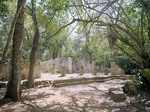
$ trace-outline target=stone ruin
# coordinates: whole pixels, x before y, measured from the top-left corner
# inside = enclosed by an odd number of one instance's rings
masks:
[[[27,79],[28,78],[29,66],[29,60],[23,60],[22,65],[22,79]],[[41,60],[39,59],[37,59],[35,65],[34,72],[35,78],[40,78],[41,76]]]
[[[21,65],[22,71],[22,79],[27,79],[28,78],[29,66],[29,60],[22,60],[22,67]],[[40,64],[41,62],[38,58],[36,61],[34,70],[35,78],[40,78],[41,76],[41,65]],[[10,64],[8,63],[6,63],[3,68],[2,71],[1,78],[4,79],[8,79],[9,75],[10,68]]]
[[[111,63],[111,68],[107,68],[102,66],[100,67],[99,67],[95,65],[95,61],[93,60],[91,64],[89,61],[88,61],[81,59],[83,60],[77,61],[73,60],[72,57],[67,57],[69,58],[60,59],[62,58],[57,58],[53,60],[52,59],[45,61],[41,63],[41,70],[43,73],[48,72],[53,74],[58,73],[63,73],[63,76],[65,76],[64,73],[70,73],[68,74],[74,73],[78,73],[83,75],[85,73],[93,73],[91,74],[96,75],[97,73],[98,72],[106,74],[111,73],[113,75],[125,75],[125,71],[118,67],[118,65],[114,62]],[[61,71],[63,70],[64,72]],[[65,72],[64,70],[65,68]]]
[[[70,74],[75,73],[79,73],[80,71],[80,67],[83,66],[84,70],[85,73],[89,73],[93,72],[91,73],[97,73],[95,72],[96,70],[95,61],[91,61],[93,62],[91,63],[88,61],[82,60],[78,61],[74,61],[73,62],[72,57],[67,57],[69,58],[60,59],[62,58],[57,58],[53,60],[52,59],[45,61],[41,63],[41,71],[44,73],[49,72],[53,74],[57,73],[61,73],[62,67],[65,67],[66,69],[66,73]]]
[[[123,69],[119,68],[117,64],[115,62],[111,62],[111,74],[114,75],[125,75],[125,71]]]
[[[61,73],[62,76],[65,76],[67,72],[69,74],[75,73],[79,73],[80,75],[84,75],[84,73],[92,73],[94,75],[98,74],[96,73],[98,72],[106,74],[111,73],[113,75],[125,75],[125,71],[118,67],[118,65],[114,62],[111,63],[111,68],[107,68],[102,66],[100,67],[99,67],[95,65],[95,61],[93,60],[91,64],[90,62],[85,60],[75,61],[72,60],[72,57],[67,57],[69,58],[60,59],[62,58],[57,58],[53,60],[52,59],[42,62],[38,59],[37,60],[35,66],[34,72],[35,76],[35,78],[39,78],[41,77],[41,73],[50,73],[54,74],[57,73]],[[28,78],[29,66],[29,60],[23,60],[22,63],[22,79],[26,79]],[[8,62],[7,64],[5,64],[2,70],[2,74],[1,78],[3,79],[7,79],[8,77],[10,67]]]

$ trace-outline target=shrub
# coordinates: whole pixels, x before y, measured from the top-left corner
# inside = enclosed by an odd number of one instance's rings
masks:
[[[146,78],[150,85],[150,69],[144,69],[143,74],[145,78]]]

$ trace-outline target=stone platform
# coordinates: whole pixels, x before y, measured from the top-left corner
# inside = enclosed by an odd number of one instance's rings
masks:
[[[106,75],[99,73],[95,76],[91,74],[93,73],[85,73],[85,74],[81,76],[77,73],[73,74],[66,74],[66,76],[65,77],[61,77],[61,74],[56,74],[44,73],[41,75],[42,77],[38,79],[35,79],[35,86],[38,87],[43,87],[43,85],[45,84],[44,88],[46,86],[62,87],[64,86],[73,85],[84,84],[97,82],[100,83],[98,82],[103,82],[115,79],[130,80],[132,79],[132,76],[126,75],[122,76],[118,75]]]
[[[61,77],[61,74],[56,74],[46,73],[42,73],[41,78],[39,78],[35,79],[35,87],[46,87],[50,86],[57,87],[61,87],[71,85],[86,84],[91,83],[98,82],[98,83],[107,81],[115,79],[130,80],[132,79],[132,76],[128,75],[120,76],[122,75],[110,75],[112,74],[106,75],[99,73],[95,76],[96,75],[92,75],[92,73],[85,73],[85,74],[81,76],[77,73],[73,74],[66,74],[66,76],[65,77]],[[7,81],[4,82],[0,81],[0,85],[3,85],[3,87],[6,87],[7,83]],[[24,86],[26,84],[27,80],[22,80],[22,85]]]

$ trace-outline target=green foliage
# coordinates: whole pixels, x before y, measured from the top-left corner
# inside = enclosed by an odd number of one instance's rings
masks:
[[[105,66],[110,67],[110,65],[112,58],[112,52],[110,48],[109,47],[108,40],[106,38],[102,39],[102,37],[97,40],[96,41],[96,42],[92,44],[91,48],[93,51],[93,56],[96,61],[96,64],[99,66]],[[102,41],[101,42],[101,43],[98,42]]]
[[[138,69],[133,69],[131,70],[131,74],[133,74],[135,76],[133,80],[136,84],[137,81],[138,84],[141,83],[142,77],[142,70]]]
[[[121,57],[117,58],[117,63],[119,66],[120,67],[124,70],[125,70],[125,73],[128,74],[135,76],[134,77],[133,82],[139,84],[141,83],[142,74],[142,70],[137,67],[136,64],[133,63],[129,60],[122,57],[120,58]]]
[[[39,3],[42,7],[43,8],[48,11],[45,12],[48,13],[50,13],[48,14],[55,12],[61,12],[59,11],[63,12],[61,11],[66,10],[68,9],[68,5],[70,4],[69,0],[41,0],[41,2]]]
[[[84,59],[90,61],[94,60],[96,61],[96,65],[99,66],[110,66],[110,63],[112,59],[111,57],[112,55],[111,50],[108,43],[108,39],[104,36],[102,36],[102,32],[99,31],[92,28],[90,30],[90,26],[91,24],[86,25],[86,28],[84,25],[86,24],[80,24],[80,29],[79,27],[77,34],[78,32],[78,37],[77,35],[75,39],[74,38],[74,42],[72,48],[73,51],[72,54],[76,60],[79,60]]]
[[[144,67],[145,68],[149,68],[150,63],[150,54],[149,56],[150,49],[149,42],[150,44],[149,36],[150,32],[149,28],[150,24],[147,22],[150,21],[150,20],[148,16],[141,6],[141,5],[136,2],[136,0],[132,0],[134,1],[125,1],[121,3],[123,4],[114,4],[114,6],[112,7],[117,7],[117,5],[121,5],[119,6],[123,9],[119,9],[121,10],[118,14],[119,17],[118,18],[116,21],[117,27],[113,27],[109,29],[109,37],[110,43],[111,45],[115,45],[115,48],[117,48],[117,50],[121,51],[124,58],[128,58],[129,60],[133,62],[140,68]],[[113,8],[111,8],[110,9],[111,11],[107,12],[111,14],[113,13],[114,14]],[[111,17],[110,19],[110,23],[114,23]]]
[[[53,54],[60,57],[69,54],[74,56],[74,58],[79,60],[83,58],[89,60],[95,59],[97,63],[96,64],[100,66],[110,66],[110,62],[113,60],[118,60],[120,67],[126,70],[126,73],[139,74],[134,64],[130,64],[136,62],[135,64],[141,65],[143,58],[145,62],[150,62],[146,60],[149,55],[144,57],[142,54],[148,54],[150,51],[150,44],[149,40],[150,30],[150,19],[144,11],[143,16],[143,29],[142,31],[141,15],[144,8],[135,0],[128,1],[128,0],[123,1],[119,1],[115,3],[105,11],[103,11],[107,14],[100,14],[102,9],[97,7],[104,7],[99,4],[103,3],[104,4],[102,0],[95,1],[67,0],[42,0],[36,1],[34,0],[36,7],[36,11],[38,23],[40,31],[41,40],[40,41],[40,48],[41,56],[43,60],[49,59],[53,57]],[[24,50],[23,54],[27,59],[30,52],[30,50],[32,43],[34,33],[33,32],[34,29],[32,23],[32,19],[29,14],[30,14],[30,10],[26,10],[25,21],[25,27]],[[59,29],[61,27],[66,24],[73,19],[77,19],[75,18],[83,20],[78,23],[78,32],[77,30],[78,37],[73,37],[74,35],[70,38],[67,37],[69,30],[66,28],[62,29],[62,31],[57,33],[57,35],[53,36]],[[9,31],[9,26],[6,25],[6,28],[2,27],[0,30],[0,35],[2,38],[0,49],[0,53],[2,53],[3,46],[6,42],[7,38],[7,34],[5,34],[5,29]],[[14,8],[13,9],[14,4],[11,2],[9,12],[12,11],[9,15],[9,19],[5,22],[3,24],[9,21],[11,22],[13,14]],[[1,12],[5,12],[6,6],[4,0],[0,4],[0,8]],[[99,26],[103,22],[107,24],[103,26]],[[122,30],[115,26],[117,25],[124,29]],[[116,46],[120,46],[123,50],[121,50]],[[28,1],[28,5],[31,6],[30,1]],[[135,40],[139,40],[139,45]],[[90,22],[93,20],[95,22]],[[142,44],[142,39],[144,40]]]
[[[143,74],[144,76],[148,81],[150,85],[150,69],[144,69]]]
[[[133,75],[137,74],[137,70],[136,72],[137,68],[136,65],[134,63],[130,63],[132,62],[128,59],[123,58],[125,57],[116,57],[117,65],[118,63],[119,67],[121,67],[124,71],[125,69],[125,73],[128,74],[133,74]]]
[[[3,53],[6,42],[8,37],[8,32],[9,34],[10,29],[13,19],[13,17],[16,9],[15,5],[16,7],[16,3],[11,0],[9,1],[5,1],[2,3],[6,5],[4,6],[7,6],[7,12],[2,14],[4,14],[3,16],[0,16],[0,59]],[[10,50],[11,52],[11,46],[10,49],[9,48],[7,55],[9,59],[10,57],[10,52],[11,54]],[[1,0],[0,5],[2,2]],[[2,13],[0,10],[1,15]],[[0,8],[1,9],[1,5]],[[7,13],[8,12],[10,13]]]
[[[36,14],[41,38],[39,44],[40,47],[39,52],[40,58],[43,60],[47,60],[53,58],[53,56],[56,57],[60,55],[62,51],[61,51],[67,38],[67,34],[68,32],[67,28],[61,30],[63,31],[60,32],[57,32],[61,27],[62,26],[68,22],[66,18],[67,14],[64,13],[66,9],[65,8],[67,4],[70,4],[65,0],[42,0],[40,1],[33,1],[36,6]],[[24,40],[24,50],[23,54],[24,58],[29,58],[30,50],[31,49],[34,32],[34,29],[32,23],[32,19],[30,15],[30,10],[28,10],[26,11],[25,20],[25,35],[26,33]],[[28,6],[31,7],[31,4],[32,3],[28,2]],[[56,33],[56,31],[57,33],[55,36],[52,36]]]
[[[5,2],[8,0],[1,0],[0,3],[0,17],[2,17],[6,16],[6,13],[8,13],[8,8]]]

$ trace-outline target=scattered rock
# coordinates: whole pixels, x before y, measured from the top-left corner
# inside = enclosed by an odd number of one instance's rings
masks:
[[[47,87],[51,85],[51,81],[47,80],[42,80],[44,81],[35,81],[34,83],[34,87],[40,88],[43,87]],[[22,89],[23,87],[25,89],[27,86],[27,81],[24,81],[22,85]]]
[[[43,87],[47,87],[51,85],[51,81],[46,80],[44,81],[36,81],[34,84],[34,86],[39,88]]]
[[[111,99],[115,102],[122,102],[126,100],[127,96],[121,91],[115,90],[117,91],[112,91],[110,95]]]
[[[119,87],[117,88],[118,87],[114,88],[115,87],[109,89],[109,94],[111,98],[114,102],[122,102],[126,100],[127,96],[124,94],[123,90],[124,89]]]

